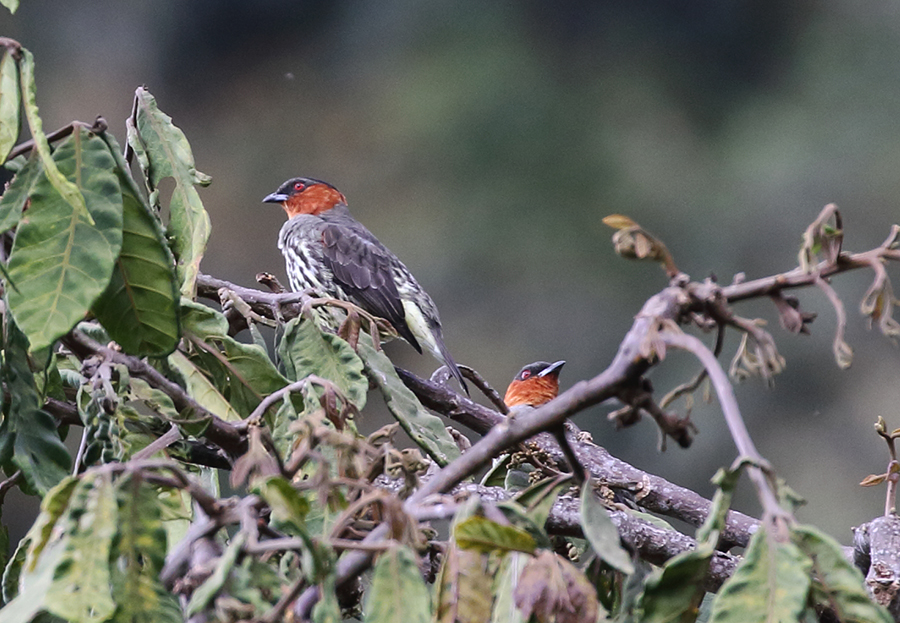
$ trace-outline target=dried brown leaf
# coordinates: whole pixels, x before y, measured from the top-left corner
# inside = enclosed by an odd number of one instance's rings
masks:
[[[626,216],[618,214],[611,214],[602,219],[602,221],[605,225],[618,230],[629,228],[633,228],[640,227],[633,220]]]
[[[581,623],[587,621],[595,621],[598,615],[599,606],[595,590],[585,576],[569,562],[551,551],[542,551],[539,555],[532,559],[523,570],[514,594],[515,603],[526,620],[533,616],[540,623]]]
[[[882,484],[887,478],[887,474],[883,474],[875,475],[874,474],[866,477],[860,482],[860,486],[867,487],[876,486]]]

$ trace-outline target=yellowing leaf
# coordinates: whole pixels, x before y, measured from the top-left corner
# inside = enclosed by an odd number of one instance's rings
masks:
[[[605,225],[618,230],[635,227],[638,227],[637,223],[628,217],[620,214],[613,214],[603,218],[602,221]]]

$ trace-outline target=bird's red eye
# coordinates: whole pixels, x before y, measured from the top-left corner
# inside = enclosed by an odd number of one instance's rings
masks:
[[[531,372],[527,370],[526,370],[521,373],[522,380],[524,380],[530,377],[531,376]]]
[[[294,185],[294,190],[297,191],[301,191],[305,188],[305,184],[301,182],[296,182]]]

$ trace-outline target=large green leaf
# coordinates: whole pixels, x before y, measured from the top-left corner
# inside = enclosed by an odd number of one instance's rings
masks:
[[[490,619],[490,623],[526,623],[521,611],[517,608],[514,599],[514,592],[521,574],[530,556],[517,552],[512,552],[503,557],[493,583],[493,593],[495,597]]]
[[[23,209],[40,176],[42,169],[41,162],[34,150],[23,168],[17,172],[9,186],[0,198],[0,233],[4,233],[17,225],[22,215]]]
[[[188,392],[195,401],[215,415],[227,421],[236,421],[243,418],[222,395],[210,379],[205,376],[183,352],[177,351],[168,356],[168,362],[183,378]]]
[[[840,544],[832,538],[811,526],[798,525],[791,528],[792,541],[813,561],[813,596],[817,604],[830,608],[842,623],[889,623],[893,620],[888,611],[871,600],[865,587],[863,575],[844,556]]]
[[[66,477],[70,468],[71,458],[67,449],[60,439],[55,419],[40,409],[41,402],[35,384],[34,377],[28,365],[28,342],[12,320],[8,319],[6,329],[4,351],[3,379],[10,396],[9,411],[0,428],[0,445],[9,445],[13,448],[12,461],[22,471],[28,485],[40,494],[44,494]]]
[[[331,381],[340,389],[344,396],[360,410],[365,406],[368,382],[363,372],[364,366],[359,357],[348,343],[336,335],[320,330],[317,324],[300,318],[294,318],[285,325],[283,337],[278,346],[278,352],[284,364],[286,376],[293,381],[302,379],[312,374]]]
[[[137,155],[151,194],[151,204],[158,208],[159,202],[158,184],[163,178],[172,177],[176,184],[170,203],[170,217],[167,232],[172,241],[173,251],[176,257],[179,282],[183,296],[192,297],[201,259],[205,250],[211,227],[209,217],[204,209],[195,185],[208,186],[210,178],[196,169],[190,146],[183,132],[173,124],[171,118],[159,110],[155,98],[142,87],[136,90],[137,122],[134,128],[129,120],[128,141]]]
[[[93,306],[93,311],[110,335],[127,353],[140,356],[163,356],[173,351],[177,345],[180,335],[178,304],[179,294],[174,272],[174,260],[167,245],[158,219],[144,201],[119,153],[120,147],[112,136],[106,133],[102,135],[116,159],[116,173],[121,186],[123,203],[123,237],[121,251],[116,261],[109,285]]]
[[[751,539],[742,562],[721,588],[714,601],[710,623],[767,623],[777,621],[797,621],[806,607],[810,589],[812,561],[795,545],[789,542],[779,542],[761,526]]]
[[[19,5],[19,0],[0,0],[0,4],[6,7],[10,12],[10,13],[14,14],[17,9]]]
[[[183,299],[181,304],[183,329],[188,340],[192,345],[190,359],[205,376],[210,379],[221,394],[242,417],[248,416],[264,397],[285,386],[288,382],[278,371],[263,349],[256,345],[240,343],[227,335],[227,322],[222,314],[203,305]]]
[[[664,568],[648,578],[640,602],[642,609],[641,623],[684,623],[695,620],[699,606],[705,594],[702,588],[714,550],[709,545],[703,544],[696,549],[683,552],[668,560]]]
[[[49,144],[46,137],[43,133],[42,124],[36,102],[36,91],[34,73],[34,59],[32,53],[23,48],[19,67],[25,113],[34,142],[37,151],[43,164],[47,177],[63,201],[68,204],[70,210],[88,222],[92,224],[93,215],[89,213],[85,200],[77,185],[68,180],[54,161]]]
[[[62,547],[54,547],[41,558],[36,567],[23,575],[26,581],[17,596],[4,606],[0,611],[0,619],[5,623],[31,623],[39,613],[46,610],[44,603],[47,594],[52,590],[55,571],[61,562],[64,554]]]
[[[11,149],[16,143],[19,132],[19,117],[20,105],[18,72],[15,59],[8,49],[0,62],[0,163],[5,161]]]
[[[414,395],[403,383],[397,375],[391,362],[382,351],[377,351],[362,339],[358,344],[358,353],[363,360],[369,377],[374,380],[385,398],[388,408],[413,441],[429,454],[439,465],[444,466],[460,455],[459,449],[440,418],[429,413],[419,402]]]
[[[634,566],[628,553],[621,545],[619,534],[608,513],[595,494],[590,479],[584,483],[581,494],[581,503],[580,510],[582,526],[585,536],[596,554],[606,563],[625,574],[630,574],[634,572]]]
[[[117,532],[117,510],[115,492],[109,473],[92,472],[77,479],[67,480],[49,494],[42,504],[42,513],[25,538],[29,545],[29,551],[19,579],[21,588],[17,597],[0,612],[0,618],[4,623],[31,621],[36,612],[45,611],[71,622],[84,623],[97,623],[108,620],[115,609],[110,586],[110,551]]]
[[[110,553],[113,540],[118,532],[117,523],[118,518],[116,496],[109,472],[93,472],[82,477],[70,500],[69,508],[63,523],[65,550],[65,555],[55,574],[53,586],[47,595],[45,603],[48,611],[73,623],[93,623],[107,620],[116,608],[111,596],[110,573]]]
[[[379,555],[375,566],[371,584],[366,592],[364,610],[366,623],[429,623],[431,620],[429,591],[420,573],[415,556],[406,546],[395,546]]]
[[[34,187],[27,215],[20,221],[9,263],[9,275],[16,288],[9,293],[9,305],[18,325],[27,336],[34,351],[47,347],[77,324],[107,286],[122,243],[122,194],[114,171],[115,162],[103,140],[80,128],[53,153],[60,171],[78,183],[79,196],[84,195],[95,224],[91,224],[80,212],[64,201],[44,174]]]
[[[511,525],[503,525],[481,516],[472,516],[455,524],[453,531],[453,537],[461,549],[472,549],[486,553],[496,550],[505,551],[518,551],[530,554],[534,552],[536,547],[535,539],[526,531]]]
[[[487,621],[490,616],[493,597],[492,590],[494,565],[489,563],[489,555],[470,549],[465,551],[452,541],[446,545],[442,559],[440,570],[434,585],[434,623],[471,623]]]
[[[155,488],[148,485],[139,478],[132,477],[120,480],[117,484],[119,524],[119,537],[113,550],[112,581],[114,599],[119,606],[112,620],[118,623],[179,623],[183,620],[177,599],[165,590],[159,579],[167,551],[167,538],[162,519],[162,506]]]

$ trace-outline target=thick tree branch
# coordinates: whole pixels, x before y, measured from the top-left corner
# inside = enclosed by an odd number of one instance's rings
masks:
[[[711,502],[695,492],[672,483],[663,478],[643,471],[613,456],[605,449],[585,439],[585,435],[570,421],[566,425],[568,438],[581,464],[589,470],[592,477],[611,488],[630,491],[638,504],[649,511],[680,520],[696,527],[700,526],[709,514]],[[485,434],[492,427],[506,420],[496,412],[472,402],[445,386],[427,381],[398,368],[397,373],[425,406],[467,426],[479,434]],[[723,550],[735,546],[746,546],[752,533],[757,529],[758,521],[737,511],[729,511],[723,536]],[[559,463],[564,457],[551,435],[542,433],[529,440],[529,444],[534,443],[540,451]]]
[[[643,560],[659,565],[680,553],[696,548],[696,540],[673,529],[667,529],[622,510],[611,509],[609,513],[620,534],[622,541]],[[558,497],[551,509],[546,526],[548,533],[555,535],[584,538],[579,498],[564,493]],[[705,580],[704,589],[714,593],[734,570],[739,560],[738,556],[718,551]],[[514,495],[502,487],[493,487],[470,483],[463,483],[452,490],[453,496],[476,495],[485,503],[495,503],[511,499]],[[403,484],[403,479],[384,480],[380,479],[375,483],[393,492],[399,491]],[[453,505],[442,505],[443,513],[431,513],[431,519],[452,519],[456,509]],[[432,507],[422,504],[414,513],[420,517]]]

